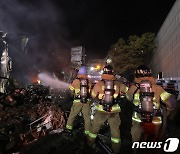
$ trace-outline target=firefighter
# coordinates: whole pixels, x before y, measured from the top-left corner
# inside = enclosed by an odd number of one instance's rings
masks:
[[[87,71],[85,67],[83,66],[79,69],[77,77],[72,83],[70,87],[70,89],[74,97],[73,105],[72,105],[70,114],[66,125],[66,129],[71,131],[73,128],[73,123],[75,119],[76,116],[81,112],[82,112],[84,118],[85,126],[84,124],[85,131],[84,131],[86,135],[89,133],[90,123],[90,98],[89,100],[90,94],[91,84],[89,83],[87,75]]]
[[[120,149],[120,143],[121,141],[120,136],[120,132],[119,128],[121,123],[119,114],[121,110],[120,106],[117,103],[117,99],[120,93],[121,92],[125,93],[127,91],[127,87],[123,84],[117,81],[115,81],[115,77],[113,74],[113,68],[109,65],[108,65],[103,68],[102,81],[100,81],[93,87],[92,92],[91,94],[93,99],[97,99],[99,100],[96,106],[96,110],[93,122],[92,123],[91,128],[89,134],[89,140],[91,145],[93,145],[100,129],[104,122],[107,120],[108,123],[110,127],[112,148],[114,152],[118,153]]]
[[[168,111],[170,111],[175,107],[176,101],[175,97],[169,93],[165,91],[162,87],[156,84],[155,78],[152,77],[152,73],[150,68],[144,65],[140,65],[135,71],[135,81],[126,94],[127,99],[132,102],[133,102],[134,106],[134,111],[132,117],[132,127],[131,132],[133,141],[146,140],[148,139],[148,135],[150,135],[154,137],[154,139],[158,139],[159,132],[162,122],[162,111],[160,102],[164,103]]]

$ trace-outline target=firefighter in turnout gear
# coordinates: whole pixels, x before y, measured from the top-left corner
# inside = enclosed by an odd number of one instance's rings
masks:
[[[73,129],[73,123],[75,119],[76,116],[81,112],[82,112],[84,119],[85,125],[84,123],[85,132],[86,136],[89,132],[90,124],[90,99],[89,101],[91,85],[88,80],[87,76],[87,72],[85,67],[82,66],[79,70],[78,73],[77,77],[72,83],[70,87],[70,89],[74,97],[73,105],[72,105],[70,114],[66,125],[66,129],[71,130]]]
[[[140,65],[135,71],[135,82],[130,88],[126,94],[128,100],[133,102],[134,106],[134,110],[132,118],[132,126],[133,124],[131,131],[133,141],[137,141],[141,139],[143,138],[141,137],[147,138],[147,133],[150,127],[154,130],[151,132],[151,136],[152,136],[156,139],[157,139],[162,122],[162,117],[163,115],[160,102],[164,103],[166,107],[169,111],[173,109],[176,105],[176,101],[175,96],[174,96],[167,92],[160,86],[156,84],[155,80],[152,76],[151,73],[152,73],[150,68],[144,65]]]
[[[120,149],[120,143],[121,141],[120,136],[120,132],[119,128],[121,123],[119,113],[121,110],[120,106],[117,103],[117,99],[120,93],[121,92],[125,93],[128,90],[126,86],[120,82],[116,81],[115,82],[115,77],[113,74],[112,66],[108,65],[103,68],[102,81],[100,81],[93,87],[92,92],[92,98],[94,99],[98,99],[99,101],[96,106],[96,110],[93,122],[92,123],[91,128],[89,134],[89,140],[91,145],[94,143],[100,129],[104,122],[107,120],[108,123],[110,127],[111,132],[111,136],[112,148],[115,153],[118,153]]]

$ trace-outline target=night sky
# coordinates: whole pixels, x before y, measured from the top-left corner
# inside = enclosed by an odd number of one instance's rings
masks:
[[[146,32],[152,32],[157,33],[171,8],[176,0],[96,0],[23,0],[0,0],[0,31],[17,34],[22,34],[27,36],[30,38],[28,51],[29,59],[26,61],[34,65],[32,67],[42,70],[45,70],[57,72],[63,67],[67,66],[70,59],[70,48],[75,46],[82,45],[85,47],[88,59],[95,58],[104,58],[107,54],[112,44],[116,42],[120,37],[125,39],[132,35],[140,35]]]
[[[74,43],[74,45],[80,45],[82,44],[86,47],[88,55],[96,58],[97,57],[101,58],[102,56],[106,56],[107,52],[112,44],[114,43],[121,37],[126,39],[131,35],[140,35],[146,32],[152,32],[157,33],[159,29],[162,24],[175,1],[176,0],[114,0],[108,1],[102,0],[98,0],[94,1],[90,0],[71,0],[67,1],[63,1],[58,3],[60,7],[62,3],[63,12],[65,13],[66,20],[66,24],[69,30],[70,38]],[[91,52],[96,54],[91,55]]]

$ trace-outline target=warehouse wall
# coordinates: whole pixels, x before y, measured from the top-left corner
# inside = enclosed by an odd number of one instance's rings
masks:
[[[180,0],[176,0],[176,1],[173,6],[164,22],[159,31],[156,37],[157,47],[157,48],[154,52],[153,58],[150,65],[152,68],[154,74],[153,75],[157,77],[157,75],[159,72],[163,72],[163,78],[169,78],[176,79],[180,79]]]

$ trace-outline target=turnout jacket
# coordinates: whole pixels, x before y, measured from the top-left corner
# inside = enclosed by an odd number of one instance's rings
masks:
[[[175,107],[176,101],[174,96],[164,90],[161,86],[157,85],[154,78],[152,77],[142,77],[140,78],[135,78],[135,84],[132,85],[129,89],[126,94],[127,99],[130,101],[132,101],[135,106],[138,106],[140,102],[140,89],[138,88],[138,84],[143,80],[149,80],[151,82],[152,86],[152,92],[154,92],[153,103],[155,107],[155,109],[160,109],[160,102],[165,103],[168,110],[172,110]],[[141,115],[139,113],[135,112],[134,111],[132,119],[135,121],[140,122],[142,121],[140,119]],[[152,122],[158,124],[158,123],[162,123],[162,121],[161,117],[153,117]]]
[[[139,89],[137,90],[138,86],[137,88],[136,83],[138,84],[143,80],[149,80],[151,82],[152,86],[152,92],[154,92],[154,95],[153,102],[156,108],[159,109],[160,107],[160,101],[161,101],[166,104],[167,108],[167,109],[172,110],[174,106],[174,103],[170,100],[172,99],[169,99],[172,95],[164,90],[161,86],[157,85],[154,78],[152,77],[143,77],[139,78],[135,78],[135,84],[131,86],[129,90],[127,91],[126,95],[128,100],[133,101],[134,105],[137,106],[139,105],[140,98],[139,97]]]
[[[76,98],[79,94],[80,90],[80,79],[88,79],[87,75],[77,75],[77,78],[74,80],[73,81],[69,88],[74,96],[75,100],[74,98],[74,102],[80,102],[80,99],[76,99]],[[88,84],[89,94],[90,94],[91,89],[91,85],[89,82]]]
[[[115,81],[115,79],[114,75],[104,74],[102,76],[102,81],[99,81],[93,88],[91,94],[92,98],[99,98],[97,99],[102,100],[104,95],[105,87],[103,79],[104,80],[113,80],[114,82],[114,89],[115,91],[113,96],[115,100],[116,98],[117,100],[117,96],[118,97],[120,93],[126,93],[126,92],[128,89],[128,87],[127,87],[122,83],[118,81]],[[118,104],[114,104],[112,107],[112,109],[110,113],[115,112],[120,112],[121,110],[119,105]],[[99,104],[96,105],[96,110],[104,112],[108,112],[104,110],[103,111],[103,106]]]

